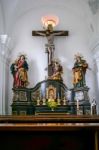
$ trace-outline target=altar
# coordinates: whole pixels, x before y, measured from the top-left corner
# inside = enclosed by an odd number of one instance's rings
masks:
[[[63,83],[63,82],[55,80],[44,80],[36,85],[34,88],[23,88],[13,89],[13,97],[12,110],[12,114],[15,115],[34,115],[39,114],[37,115],[44,114],[48,115],[53,114],[58,114],[56,115],[63,114],[76,114],[78,113],[77,106],[78,105],[76,101],[75,102],[72,95],[70,101],[67,96],[67,94],[69,90]],[[88,99],[85,99],[86,97],[80,102],[79,103],[79,115],[81,115],[86,114],[86,115],[90,114],[90,104]],[[74,93],[74,91],[71,91],[71,94],[75,94]],[[53,100],[55,101],[50,101]]]
[[[12,114],[15,115],[40,115],[44,114],[48,115],[53,114],[58,114],[56,115],[62,114],[69,115],[67,114],[74,115],[72,114],[81,115],[87,115],[91,114],[91,107],[90,100],[88,92],[89,92],[89,87],[87,87],[85,77],[86,71],[88,68],[88,64],[86,60],[79,54],[75,54],[75,61],[74,65],[72,69],[73,75],[73,87],[74,88],[70,89],[64,84],[64,80],[62,76],[63,72],[63,68],[61,63],[58,58],[57,59],[54,55],[55,48],[54,39],[55,36],[68,36],[70,32],[66,31],[54,31],[54,26],[56,26],[58,17],[50,19],[50,16],[46,21],[46,16],[43,21],[44,21],[45,30],[41,31],[32,31],[32,36],[40,36],[45,37],[47,38],[47,42],[45,45],[45,52],[47,55],[47,76],[45,80],[41,81],[38,82],[35,86],[31,88],[27,88],[28,84],[29,84],[27,72],[29,67],[25,57],[25,55],[20,55],[20,56],[15,63],[12,63],[11,67],[11,71],[14,78],[13,85],[13,93],[12,106],[11,104],[12,110]],[[47,20],[47,27],[45,24]],[[69,92],[69,97],[68,95]]]

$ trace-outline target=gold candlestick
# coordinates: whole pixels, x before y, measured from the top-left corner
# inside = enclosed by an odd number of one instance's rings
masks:
[[[46,105],[46,100],[44,96],[43,101],[43,105]]]
[[[40,104],[40,100],[38,96],[37,103],[38,107]]]
[[[64,97],[63,101],[63,105],[66,105],[66,98]]]
[[[57,102],[57,104],[60,105],[60,99],[58,97]]]

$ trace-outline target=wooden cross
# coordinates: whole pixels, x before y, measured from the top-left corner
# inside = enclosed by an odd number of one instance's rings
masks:
[[[32,36],[43,36],[47,38],[48,42],[48,44],[53,44],[54,38],[54,36],[68,36],[68,31],[53,31],[47,30],[43,31],[39,30],[41,31],[32,31]]]
[[[53,74],[51,73],[52,67],[51,69],[52,64],[54,57],[53,59],[54,55],[54,46],[55,48],[54,43],[54,37],[57,36],[68,36],[69,32],[68,31],[58,30],[60,31],[56,31],[50,30],[49,28],[44,31],[40,30],[36,31],[32,31],[32,36],[42,36],[47,38],[48,43],[45,45],[47,45],[46,49],[47,47],[48,59],[48,76],[51,76]]]

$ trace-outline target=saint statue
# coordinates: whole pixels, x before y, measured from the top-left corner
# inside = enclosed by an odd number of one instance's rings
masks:
[[[86,60],[84,60],[82,56],[79,54],[77,55],[75,55],[75,61],[73,69],[72,67],[73,73],[73,83],[74,87],[82,87],[86,86],[85,76],[87,68],[88,68],[88,64],[87,64]]]
[[[13,76],[13,88],[21,88],[22,86],[22,88],[27,86],[29,84],[28,79],[27,70],[28,72],[28,66],[25,55],[20,55],[18,59],[14,61],[16,62],[12,63],[12,64],[10,68],[11,72]]]
[[[50,79],[63,81],[62,77],[63,71],[63,69],[58,60],[54,60],[52,66],[52,75],[48,78]]]

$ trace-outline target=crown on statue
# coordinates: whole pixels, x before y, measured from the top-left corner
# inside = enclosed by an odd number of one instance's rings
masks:
[[[78,53],[74,55],[74,59],[80,58],[83,59],[83,55],[82,54],[78,52]]]

